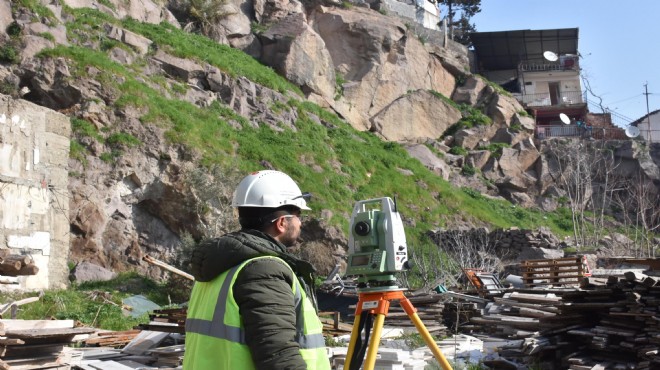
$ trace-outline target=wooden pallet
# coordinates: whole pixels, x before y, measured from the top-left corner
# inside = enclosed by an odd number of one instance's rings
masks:
[[[582,255],[575,257],[571,257],[555,259],[529,260],[521,262],[522,279],[524,284],[528,287],[541,286],[545,285],[548,286],[556,285],[560,286],[569,285],[573,286],[578,285],[584,277],[588,275]]]

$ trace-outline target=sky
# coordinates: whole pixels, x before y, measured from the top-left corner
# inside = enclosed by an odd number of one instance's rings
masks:
[[[648,112],[660,109],[660,0],[636,0],[626,1],[604,0],[555,0],[551,1],[529,0],[481,0],[481,12],[474,16],[470,22],[475,24],[477,32],[489,32],[530,29],[534,30],[564,28],[579,28],[578,50],[581,57],[580,62],[582,76],[587,78],[594,93],[602,99],[604,107],[633,121],[645,116],[647,112],[645,85],[648,92]],[[589,106],[591,112],[600,112],[600,108]],[[587,96],[590,101],[599,101],[594,96]]]

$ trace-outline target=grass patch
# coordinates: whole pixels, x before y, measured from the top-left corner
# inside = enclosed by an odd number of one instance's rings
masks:
[[[168,305],[168,287],[154,282],[134,272],[120,274],[114,279],[104,282],[95,282],[73,285],[70,289],[46,291],[39,301],[21,306],[17,319],[34,320],[53,319],[59,320],[72,319],[87,326],[111,330],[128,330],[139,324],[148,322],[148,314],[136,318],[125,315],[122,311],[122,300],[134,295],[142,295],[157,304],[163,306]],[[16,294],[12,299],[19,299],[34,296],[34,293]]]

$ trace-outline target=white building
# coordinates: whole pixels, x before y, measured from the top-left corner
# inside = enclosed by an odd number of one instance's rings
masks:
[[[656,110],[641,118],[631,123],[631,126],[636,126],[640,131],[639,138],[653,143],[660,143],[660,110]]]

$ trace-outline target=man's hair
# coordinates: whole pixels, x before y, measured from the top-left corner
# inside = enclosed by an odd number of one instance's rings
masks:
[[[238,207],[239,223],[242,229],[252,229],[264,232],[270,224],[272,220],[283,215],[292,214],[299,210],[297,207],[288,205],[277,208],[251,207]]]

